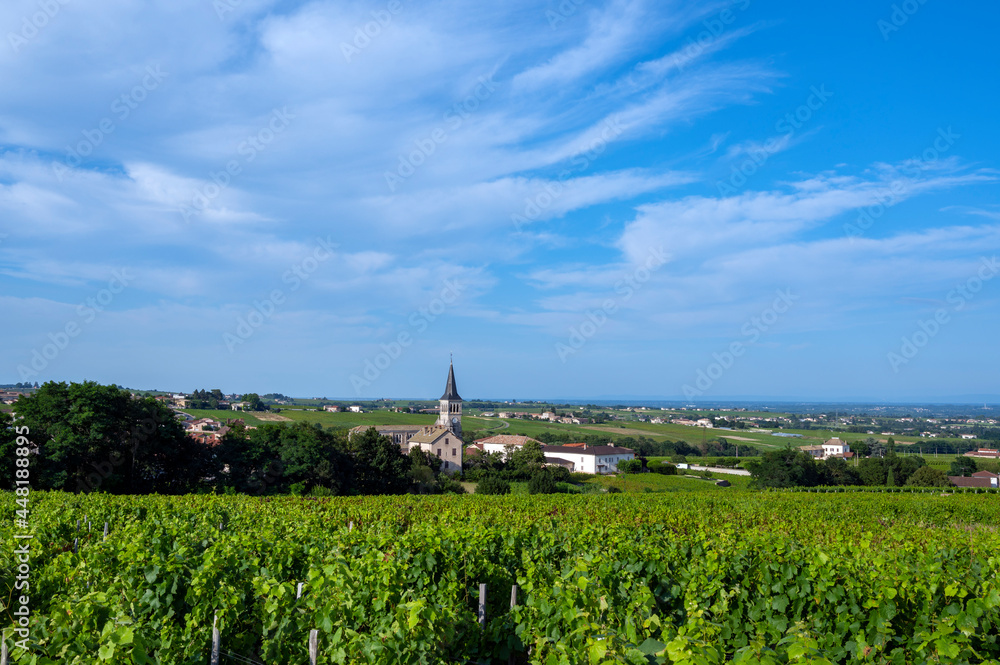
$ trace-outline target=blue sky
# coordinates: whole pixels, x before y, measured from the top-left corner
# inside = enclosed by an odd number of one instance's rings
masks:
[[[264,0],[93,1],[11,0],[0,6],[0,294],[0,382],[90,379],[135,387],[186,390],[206,388],[335,397],[438,397],[453,352],[460,390],[465,398],[740,397],[904,401],[998,394],[1000,317],[1000,163],[996,113],[1000,60],[993,31],[1000,9],[986,2],[703,3],[569,0],[559,2],[275,2]]]

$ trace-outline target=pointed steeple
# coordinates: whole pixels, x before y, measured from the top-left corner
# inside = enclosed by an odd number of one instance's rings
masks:
[[[453,367],[453,362],[449,368],[449,373],[446,388],[444,393],[440,399],[442,400],[457,401],[462,401],[462,400],[457,391]]]

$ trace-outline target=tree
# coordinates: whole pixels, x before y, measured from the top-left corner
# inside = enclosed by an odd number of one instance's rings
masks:
[[[820,483],[821,477],[817,464],[810,455],[790,448],[781,450],[769,451],[760,458],[753,461],[747,465],[752,475],[754,485],[758,487],[808,487],[815,486]]]
[[[906,486],[931,487],[946,487],[951,485],[946,474],[942,471],[928,466],[924,466],[914,472],[906,482]]]
[[[632,459],[630,460],[624,460],[618,463],[617,466],[618,471],[624,474],[632,473],[633,474],[642,472],[642,461],[638,459]]]
[[[212,476],[215,469],[212,452],[208,446],[186,435],[172,411],[152,398],[134,399],[129,391],[92,382],[66,384],[47,381],[36,393],[19,398],[15,411],[30,431],[30,441],[39,448],[32,477],[35,488],[82,492],[97,490],[133,494],[190,492],[200,484],[203,478]]]
[[[831,458],[824,461],[820,470],[824,481],[820,484],[838,486],[853,486],[863,484],[860,475],[857,470],[848,465],[844,459],[840,458]]]
[[[17,445],[17,432],[15,428],[15,418],[7,412],[0,412],[0,488],[7,490],[15,489],[15,483],[16,461],[20,457],[16,455],[16,447],[25,447]],[[28,466],[28,476],[32,474],[31,465],[35,456],[30,454],[26,456],[20,456],[27,460]]]
[[[530,478],[545,462],[544,454],[540,444],[536,441],[528,441],[521,447],[513,451],[510,455],[506,465],[508,477],[514,479],[523,479]]]
[[[885,486],[887,475],[887,465],[883,459],[876,457],[861,460],[858,471],[862,481],[866,486]]]
[[[368,495],[401,494],[406,492],[410,484],[410,464],[408,458],[403,455],[399,447],[387,437],[379,435],[375,427],[371,427],[362,434],[353,436],[350,440],[350,447],[354,460],[354,490],[358,493]]]
[[[971,457],[959,456],[950,465],[950,476],[970,476],[978,470],[977,461]]]
[[[895,479],[894,469],[890,466],[887,471],[886,486],[896,486]]]
[[[531,476],[528,483],[528,488],[529,494],[552,494],[558,492],[557,486],[553,476],[549,469],[541,468],[534,472]]]
[[[488,475],[481,480],[477,485],[475,490],[475,494],[493,495],[500,495],[509,494],[511,490],[510,483],[502,478],[498,475]]]
[[[246,410],[251,411],[263,411],[267,410],[267,407],[256,393],[243,394],[242,401],[246,402]]]

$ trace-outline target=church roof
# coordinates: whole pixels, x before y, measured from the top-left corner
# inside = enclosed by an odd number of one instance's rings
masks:
[[[461,401],[463,400],[458,394],[453,369],[453,365],[450,365],[448,378],[446,388],[444,393],[440,399],[442,400]]]
[[[410,438],[409,442],[410,444],[433,443],[445,435],[452,433],[448,428],[437,426],[424,428],[417,434]]]

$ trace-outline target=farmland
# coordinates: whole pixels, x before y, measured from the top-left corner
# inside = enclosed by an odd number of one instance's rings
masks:
[[[319,663],[409,663],[474,662],[589,663],[978,662],[998,658],[1000,509],[993,496],[769,493],[721,490],[706,484],[705,489],[679,493],[573,496],[268,498],[202,495],[149,497],[42,493],[32,494],[31,609],[32,655],[14,649],[12,662],[68,665],[134,663],[204,664],[207,659],[213,622],[217,620],[224,654],[263,663],[306,663],[308,632],[319,631]],[[3,560],[4,599],[11,597],[15,563]],[[487,584],[485,623],[478,622],[479,584]],[[13,524],[13,496],[4,500],[4,526]],[[518,603],[509,607],[512,584],[519,586]]]

